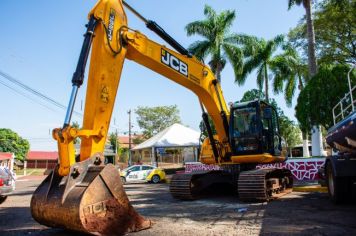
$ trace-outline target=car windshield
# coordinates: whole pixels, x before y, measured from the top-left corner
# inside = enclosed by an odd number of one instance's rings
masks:
[[[130,167],[129,167],[123,170],[124,171],[139,171],[140,170],[140,166],[132,166]]]
[[[150,166],[142,166],[142,170],[150,170],[154,168]]]

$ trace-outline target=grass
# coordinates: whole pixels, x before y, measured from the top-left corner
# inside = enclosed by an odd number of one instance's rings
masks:
[[[36,176],[43,175],[43,174],[46,169],[39,169],[31,168],[27,168],[26,173],[28,175],[34,175]],[[24,175],[24,169],[20,169],[22,170],[15,170],[16,175]]]

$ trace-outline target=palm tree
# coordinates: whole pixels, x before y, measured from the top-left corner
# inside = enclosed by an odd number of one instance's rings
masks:
[[[296,50],[289,45],[285,45],[284,48],[285,51],[281,54],[276,56],[273,60],[270,67],[273,75],[273,90],[275,93],[279,93],[283,92],[286,102],[289,107],[292,105],[292,100],[294,96],[296,89],[302,90],[306,81],[307,77],[307,65],[303,63],[303,62]]]
[[[228,60],[234,68],[235,77],[240,73],[242,64],[243,50],[238,45],[252,39],[248,36],[231,33],[229,31],[235,18],[235,11],[226,10],[218,14],[209,6],[205,4],[204,13],[206,19],[192,22],[185,27],[188,36],[195,35],[203,36],[204,40],[194,42],[194,43],[189,46],[189,51],[193,53],[198,59],[203,60],[207,57],[210,56],[209,64],[218,81],[221,82],[221,72],[224,68]]]
[[[317,73],[317,63],[315,53],[315,39],[314,28],[312,18],[311,5],[312,7],[312,0],[288,0],[288,9],[295,5],[301,6],[302,4],[305,9],[306,13],[307,27],[308,47],[308,60],[309,72],[309,76],[312,77]]]
[[[283,35],[279,35],[271,40],[267,41],[263,39],[258,40],[247,46],[253,48],[251,55],[246,57],[243,67],[242,73],[237,77],[236,82],[240,85],[244,84],[248,74],[250,74],[253,70],[257,69],[257,84],[260,90],[262,90],[264,84],[265,90],[265,99],[269,102],[269,77],[268,73],[270,69],[270,67],[276,63],[273,55],[280,45],[283,43],[284,39]]]
[[[317,72],[317,63],[315,53],[315,39],[314,28],[312,18],[311,5],[312,7],[312,0],[288,0],[288,9],[295,5],[301,6],[302,4],[305,9],[306,13],[307,28],[308,46],[308,64],[309,76],[310,78],[314,76]],[[307,136],[305,131],[303,131],[303,155],[305,156],[309,155],[309,152],[306,145],[305,146]],[[315,130],[317,131],[319,136],[321,135],[320,128],[320,126],[316,126],[312,129],[317,128]],[[319,143],[317,149],[321,150],[323,145]],[[314,150],[314,144],[312,144]]]

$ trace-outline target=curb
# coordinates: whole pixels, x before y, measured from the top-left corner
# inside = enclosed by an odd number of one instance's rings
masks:
[[[317,186],[299,186],[297,187],[293,187],[293,191],[298,192],[316,192],[327,193],[328,191],[327,187]]]

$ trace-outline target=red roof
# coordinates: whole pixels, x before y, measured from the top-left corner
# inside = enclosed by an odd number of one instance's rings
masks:
[[[128,148],[129,146],[129,136],[118,136],[118,140],[120,148],[121,147]],[[138,138],[142,138],[142,135],[132,135],[131,138],[131,148],[135,147],[138,144],[134,144],[133,141],[134,139]]]
[[[29,151],[27,155],[26,160],[57,160],[59,155],[57,151],[48,152],[46,151]]]
[[[8,160],[12,158],[13,154],[11,153],[0,152],[0,160]]]

